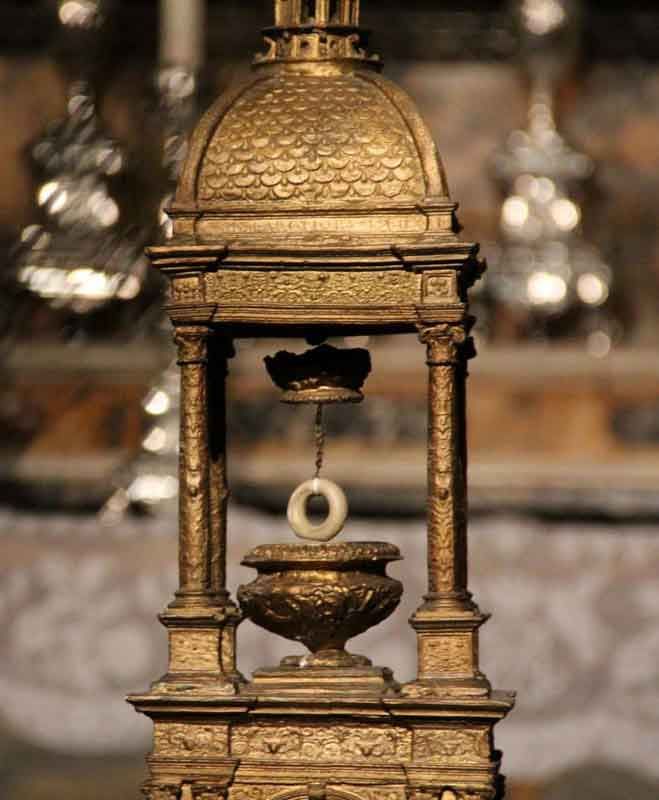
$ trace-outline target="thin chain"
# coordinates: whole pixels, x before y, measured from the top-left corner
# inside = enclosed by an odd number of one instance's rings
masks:
[[[319,478],[324,459],[325,433],[323,418],[323,404],[318,402],[316,411],[315,426],[316,462],[315,463],[316,468],[315,477]]]

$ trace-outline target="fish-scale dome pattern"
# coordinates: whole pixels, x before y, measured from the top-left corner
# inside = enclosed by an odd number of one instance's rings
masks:
[[[198,203],[202,208],[228,203],[285,202],[292,204],[363,203],[367,205],[395,201],[419,201],[426,195],[424,173],[413,136],[397,108],[374,83],[353,74],[327,77],[281,75],[259,81],[246,90],[224,116],[212,138],[200,169],[197,187]]]

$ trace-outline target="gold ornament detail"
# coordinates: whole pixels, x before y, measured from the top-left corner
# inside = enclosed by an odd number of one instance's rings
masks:
[[[411,755],[412,741],[411,732],[402,728],[381,728],[359,725],[337,726],[253,726],[237,727],[232,731],[231,748],[232,755],[244,758],[258,758],[331,762],[341,759],[366,762],[408,761]]]
[[[340,800],[346,800],[346,798],[355,798],[355,800],[407,800],[406,786],[389,787],[387,786],[380,786],[373,788],[361,786],[345,785],[333,785],[328,788],[327,794],[330,798],[343,796]]]
[[[462,730],[454,728],[429,728],[427,729],[416,729],[414,733],[414,759],[420,761],[429,761],[450,764],[460,764],[477,761],[481,762],[490,761],[490,749],[489,734],[486,729],[478,730]]]
[[[224,800],[227,796],[227,789],[223,787],[218,787],[199,785],[194,785],[192,788],[192,796],[193,800]]]
[[[445,274],[443,273],[439,275],[430,275],[426,277],[423,292],[424,303],[439,303],[458,302],[457,281],[457,277],[455,273]]]
[[[512,696],[493,692],[478,668],[478,628],[485,620],[467,592],[465,386],[470,321],[465,293],[481,272],[476,246],[458,240],[455,209],[431,134],[408,96],[377,74],[377,61],[365,58],[366,35],[358,30],[360,0],[274,0],[275,25],[266,32],[267,50],[249,80],[219,98],[197,128],[172,206],[173,234],[167,244],[149,249],[150,258],[171,282],[169,312],[175,327],[181,376],[179,587],[175,599],[160,616],[171,640],[169,670],[147,693],[132,696],[129,702],[155,722],[154,751],[148,762],[147,800],[492,800],[503,797],[491,729],[512,708]],[[226,591],[227,478],[225,381],[231,341],[246,338],[297,337],[313,343],[351,335],[381,336],[408,333],[416,329],[425,345],[429,372],[428,499],[428,591],[411,620],[418,644],[418,676],[412,683],[399,687],[389,669],[345,652],[346,640],[383,620],[397,605],[403,586],[386,574],[387,563],[400,557],[397,548],[376,542],[304,546],[263,544],[244,559],[259,575],[239,592],[240,612]],[[257,670],[246,683],[236,668],[236,629],[244,614],[264,628],[307,645],[312,651]],[[361,390],[331,373],[325,383],[306,373],[295,392],[317,391],[327,403],[337,389]]]
[[[142,793],[147,800],[180,800],[181,793],[179,786],[161,785],[150,784],[142,788]]]
[[[184,756],[188,754],[210,757],[225,755],[228,753],[228,725],[206,725],[175,723],[156,723],[154,731],[154,751],[155,755],[176,756]]]
[[[420,276],[396,270],[337,272],[313,270],[297,271],[263,270],[264,271],[223,270],[206,276],[207,285],[206,294],[209,301],[223,306],[294,305],[395,305],[420,302]]]
[[[421,660],[426,674],[471,674],[473,670],[473,633],[457,634],[437,633],[428,635],[422,635],[419,642]]]
[[[288,243],[291,237],[318,237],[324,245],[331,246],[339,235],[356,234],[372,235],[380,237],[393,234],[422,234],[428,230],[428,219],[412,207],[393,213],[374,213],[365,209],[361,214],[357,208],[346,214],[324,214],[311,216],[301,211],[277,216],[273,214],[255,217],[233,213],[224,213],[220,216],[201,217],[196,224],[197,233],[205,237],[269,235],[279,238]]]
[[[257,81],[247,89],[223,118],[209,145],[198,181],[199,202],[201,207],[230,203],[290,203],[323,205],[339,202],[354,205],[367,201],[422,200],[425,196],[424,174],[415,142],[400,113],[375,84],[357,74],[318,77],[311,75],[280,75]]]
[[[175,334],[175,341],[178,348],[178,360],[181,370],[180,500],[180,545],[179,550],[180,594],[208,592],[210,581],[208,551],[209,532],[208,499],[209,471],[206,370],[208,331],[204,329],[178,328]]]
[[[186,277],[178,277],[171,282],[170,297],[172,302],[183,304],[190,304],[203,301],[203,283],[200,276],[190,276]]]
[[[230,787],[228,795],[228,800],[274,800],[278,795],[282,795],[286,797],[296,797],[305,798],[307,795],[307,785],[290,786],[283,790],[281,785],[251,784],[235,784]]]
[[[202,630],[174,629],[169,633],[170,643],[170,670],[174,672],[197,671],[204,671],[217,672],[219,667],[218,640],[219,635],[217,629]]]

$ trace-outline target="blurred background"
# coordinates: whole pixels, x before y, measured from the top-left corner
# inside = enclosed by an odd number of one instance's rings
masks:
[[[386,74],[410,91],[430,125],[443,156],[467,239],[481,241],[490,271],[473,297],[479,358],[472,362],[470,383],[471,587],[482,608],[495,613],[483,632],[482,664],[495,685],[519,690],[518,707],[498,730],[512,800],[648,800],[659,797],[659,466],[659,226],[659,10],[653,2],[596,0],[417,0],[405,3],[382,0],[363,4],[363,22],[374,31],[373,50],[385,54]],[[190,127],[215,96],[243,74],[273,13],[270,0],[1,0],[0,5],[0,430],[0,537],[0,797],[10,800],[137,798],[151,731],[123,701],[124,693],[146,687],[165,668],[165,635],[155,619],[176,585],[177,382],[159,278],[148,270],[142,248],[169,235],[165,207],[184,158]],[[403,552],[404,603],[391,619],[351,645],[409,680],[414,668],[414,637],[406,622],[424,590],[425,370],[423,349],[412,336],[349,343],[369,346],[374,366],[362,406],[328,410],[327,473],[348,490],[352,513],[347,538],[395,541]],[[284,520],[287,497],[314,470],[313,410],[280,405],[261,362],[280,342],[240,341],[231,367],[229,420],[232,487],[230,589],[251,578],[239,559],[255,543],[291,539]],[[240,666],[246,672],[293,652],[296,647],[245,624],[239,630]]]

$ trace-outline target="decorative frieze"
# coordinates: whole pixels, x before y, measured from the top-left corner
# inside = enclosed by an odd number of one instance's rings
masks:
[[[228,754],[228,725],[210,725],[162,722],[158,722],[155,726],[154,733],[154,754],[158,756],[168,756],[183,757],[190,755],[205,757],[223,756]]]
[[[421,295],[421,276],[399,270],[367,270],[338,272],[314,270],[235,270],[231,269],[206,274],[206,295],[209,302],[224,306],[263,306],[280,305],[286,306],[333,305],[368,305],[392,306],[419,303]]]
[[[490,755],[490,743],[489,732],[487,728],[477,729],[462,729],[454,727],[444,727],[442,728],[419,728],[414,731],[414,760],[445,764],[453,766],[468,763],[489,761]]]
[[[307,726],[250,726],[234,727],[231,738],[231,755],[243,758],[257,758],[330,762],[341,760],[369,762],[400,762],[409,760],[411,756],[411,732],[401,727],[380,727],[359,725]]]

